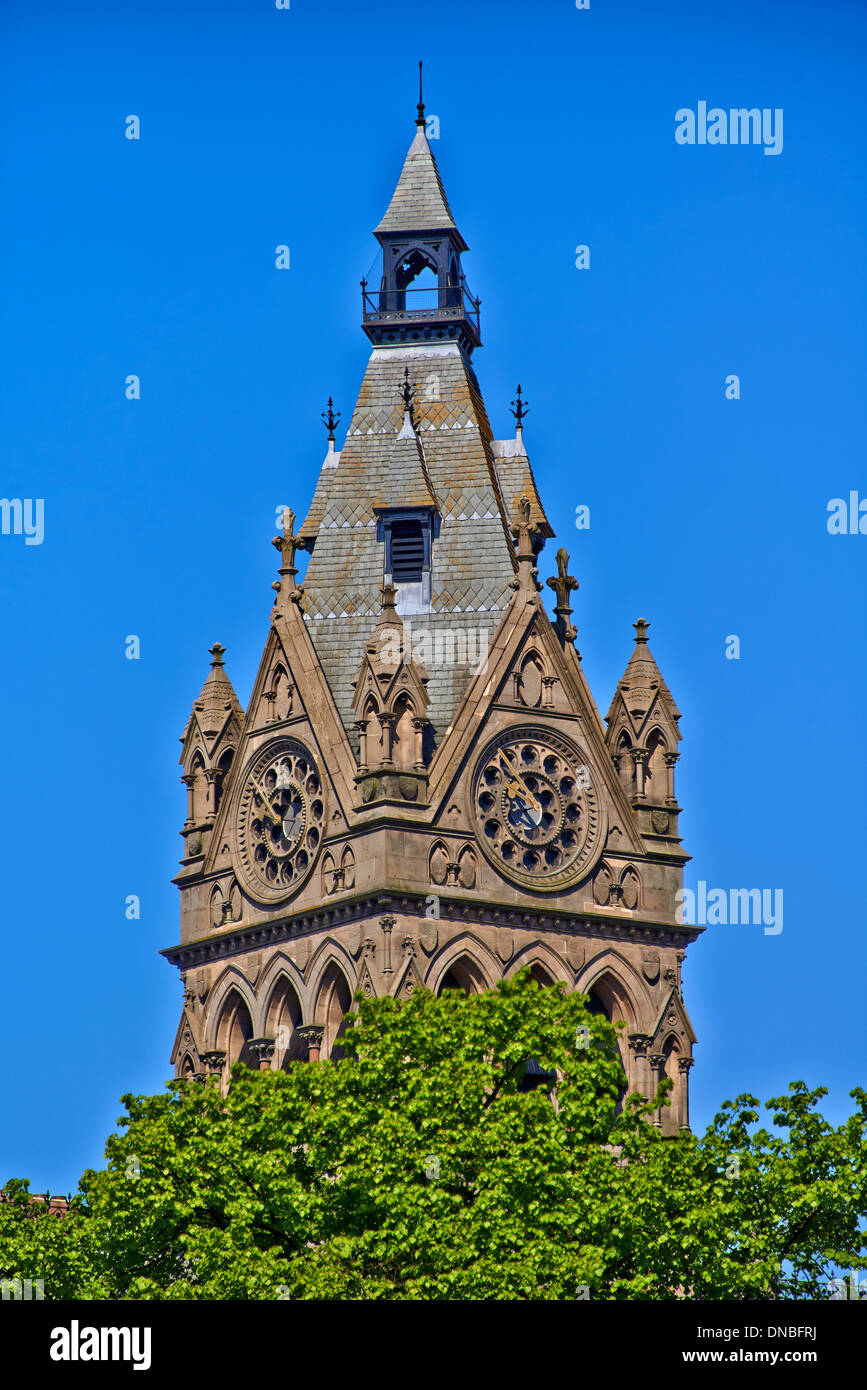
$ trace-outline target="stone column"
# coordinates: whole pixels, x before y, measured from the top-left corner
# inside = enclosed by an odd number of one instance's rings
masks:
[[[226,1059],[226,1055],[225,1051],[218,1050],[202,1053],[202,1060],[209,1074],[214,1075],[222,1075]]]
[[[393,928],[396,923],[396,918],[392,916],[385,916],[380,919],[380,924],[384,937],[384,954],[382,970],[383,975],[392,973],[391,952],[391,935]]]
[[[354,727],[359,731],[359,773],[366,773],[368,769],[367,748],[367,728],[369,720],[366,718],[355,721]]]
[[[674,770],[675,764],[679,757],[679,753],[664,753],[664,760],[666,768],[667,780],[667,792],[665,800],[667,805],[674,806],[677,804],[674,789]]]
[[[394,738],[396,715],[388,710],[379,714],[379,720],[382,731],[383,750],[382,759],[382,766],[390,769],[393,765]]]
[[[652,1041],[651,1036],[639,1032],[628,1035],[628,1044],[634,1059],[633,1066],[636,1089],[649,1099],[653,1085],[647,1050]]]
[[[424,731],[429,721],[425,718],[413,718],[412,722],[415,733],[415,770],[419,772],[424,772],[425,766],[423,755],[423,741]]]
[[[652,1070],[652,1088],[654,1092],[665,1075],[665,1055],[661,1053],[648,1054],[648,1061]],[[660,1107],[653,1115],[653,1124],[661,1129],[662,1123],[662,1111]]]
[[[640,748],[634,748],[630,751],[635,767],[635,779],[636,783],[635,798],[645,800],[645,776],[649,755],[648,750]]]
[[[302,1025],[296,1029],[296,1035],[308,1046],[308,1061],[319,1061],[324,1030],[324,1026],[314,1025]]]
[[[543,696],[542,703],[544,708],[552,708],[554,703],[554,687],[558,679],[556,676],[542,676]]]
[[[181,779],[187,789],[187,813],[185,826],[192,826],[194,823],[194,802],[193,791],[195,779],[192,774],[184,774]]]
[[[689,1092],[688,1088],[689,1072],[694,1064],[694,1059],[690,1057],[678,1057],[679,1074],[678,1081],[678,1114],[679,1130],[683,1132],[690,1132],[689,1115]]]
[[[267,1038],[249,1039],[248,1045],[258,1058],[258,1067],[260,1071],[270,1070],[275,1048],[275,1040]]]
[[[207,786],[206,801],[206,819],[213,820],[216,813],[216,780],[218,776],[218,769],[209,767],[206,771]]]

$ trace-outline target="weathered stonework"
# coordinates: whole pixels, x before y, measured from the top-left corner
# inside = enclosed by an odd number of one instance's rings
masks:
[[[180,874],[181,942],[163,952],[183,974],[184,1006],[172,1057],[178,1076],[223,1073],[236,1060],[267,1069],[334,1054],[353,993],[406,997],[416,988],[483,990],[528,965],[539,979],[589,993],[592,1006],[626,1023],[622,1052],[629,1086],[650,1093],[663,1073],[675,1081],[674,1103],[659,1119],[666,1133],[688,1125],[688,1076],[695,1038],[680,995],[683,953],[700,929],[678,923],[675,908],[684,863],[674,783],[679,713],[647,645],[647,623],[637,621],[635,649],[603,723],[585,680],[571,622],[569,556],[558,551],[553,621],[536,571],[551,534],[525,448],[520,396],[514,440],[494,440],[470,357],[479,340],[478,319],[462,325],[460,256],[467,249],[448,206],[421,122],[388,214],[376,231],[383,249],[382,316],[365,297],[365,327],[375,345],[341,452],[330,443],[307,518],[297,532],[286,512],[270,632],[246,712],[225,673],[221,646],[183,734],[181,760],[188,798]],[[410,309],[411,281],[425,265],[435,270],[439,283],[419,310]],[[295,581],[300,550],[311,554],[303,588]],[[409,330],[392,336],[389,327],[398,311]]]

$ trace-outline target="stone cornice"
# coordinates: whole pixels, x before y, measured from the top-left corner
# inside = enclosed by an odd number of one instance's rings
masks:
[[[236,924],[233,929],[163,949],[160,953],[181,970],[257,950],[388,912],[410,914],[424,919],[427,894],[395,891],[363,894],[275,920]],[[629,914],[597,907],[578,913],[516,905],[496,905],[439,891],[441,922],[468,923],[586,937],[653,942],[659,945],[682,947],[695,941],[705,928],[693,925],[672,923],[639,913]]]

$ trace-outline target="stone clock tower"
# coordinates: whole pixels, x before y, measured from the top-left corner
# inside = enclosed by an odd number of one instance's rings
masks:
[[[674,1079],[673,1103],[659,1119],[667,1133],[686,1126],[693,1034],[680,992],[683,951],[699,929],[678,923],[675,908],[684,863],[675,790],[679,711],[647,645],[647,622],[636,622],[635,646],[603,723],[583,674],[569,602],[576,584],[563,548],[554,557],[552,621],[536,567],[552,535],[522,437],[526,405],[517,391],[514,438],[494,439],[471,358],[481,342],[479,302],[470,293],[461,263],[467,248],[453,217],[428,140],[420,104],[417,128],[388,209],[375,232],[382,260],[377,283],[362,281],[363,327],[373,348],[341,451],[330,401],[328,449],[306,518],[284,512],[276,596],[259,671],[246,710],[233,692],[219,644],[181,740],[188,813],[182,833],[180,944],[163,952],[183,973],[184,1008],[172,1056],[177,1075],[223,1072],[236,1061],[278,1070],[304,1059],[339,1055],[343,1016],[355,994],[409,996],[415,988],[482,990],[527,965],[541,982],[560,981],[591,996],[591,1006],[626,1024],[622,1057],[630,1087],[648,1093],[665,1073]],[[310,554],[303,586],[297,583],[299,551]]]

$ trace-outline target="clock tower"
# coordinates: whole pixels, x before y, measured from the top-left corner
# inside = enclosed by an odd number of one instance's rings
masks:
[[[540,980],[590,994],[591,1006],[624,1023],[622,1058],[629,1087],[650,1094],[663,1074],[674,1079],[673,1103],[657,1118],[665,1133],[688,1127],[688,1079],[694,1036],[680,991],[684,950],[701,929],[678,922],[676,906],[684,862],[675,785],[680,713],[648,647],[647,623],[638,619],[633,651],[603,722],[583,673],[570,606],[576,587],[565,548],[558,549],[543,585],[538,575],[552,534],[524,442],[525,401],[517,388],[514,437],[495,439],[472,363],[481,341],[481,313],[461,265],[467,246],[454,219],[426,133],[421,103],[415,133],[389,206],[376,230],[380,263],[374,279],[362,281],[362,325],[373,347],[341,450],[336,449],[337,417],[329,400],[327,452],[305,517],[284,512],[270,628],[253,690],[243,709],[227,676],[220,644],[184,732],[181,759],[188,800],[180,874],[181,942],[163,952],[182,974],[185,1001],[172,1057],[178,1076],[223,1073],[235,1062],[275,1069],[339,1054],[343,1019],[355,992],[406,998],[417,988],[483,990],[526,966]],[[303,586],[297,582],[300,553],[309,555]]]

